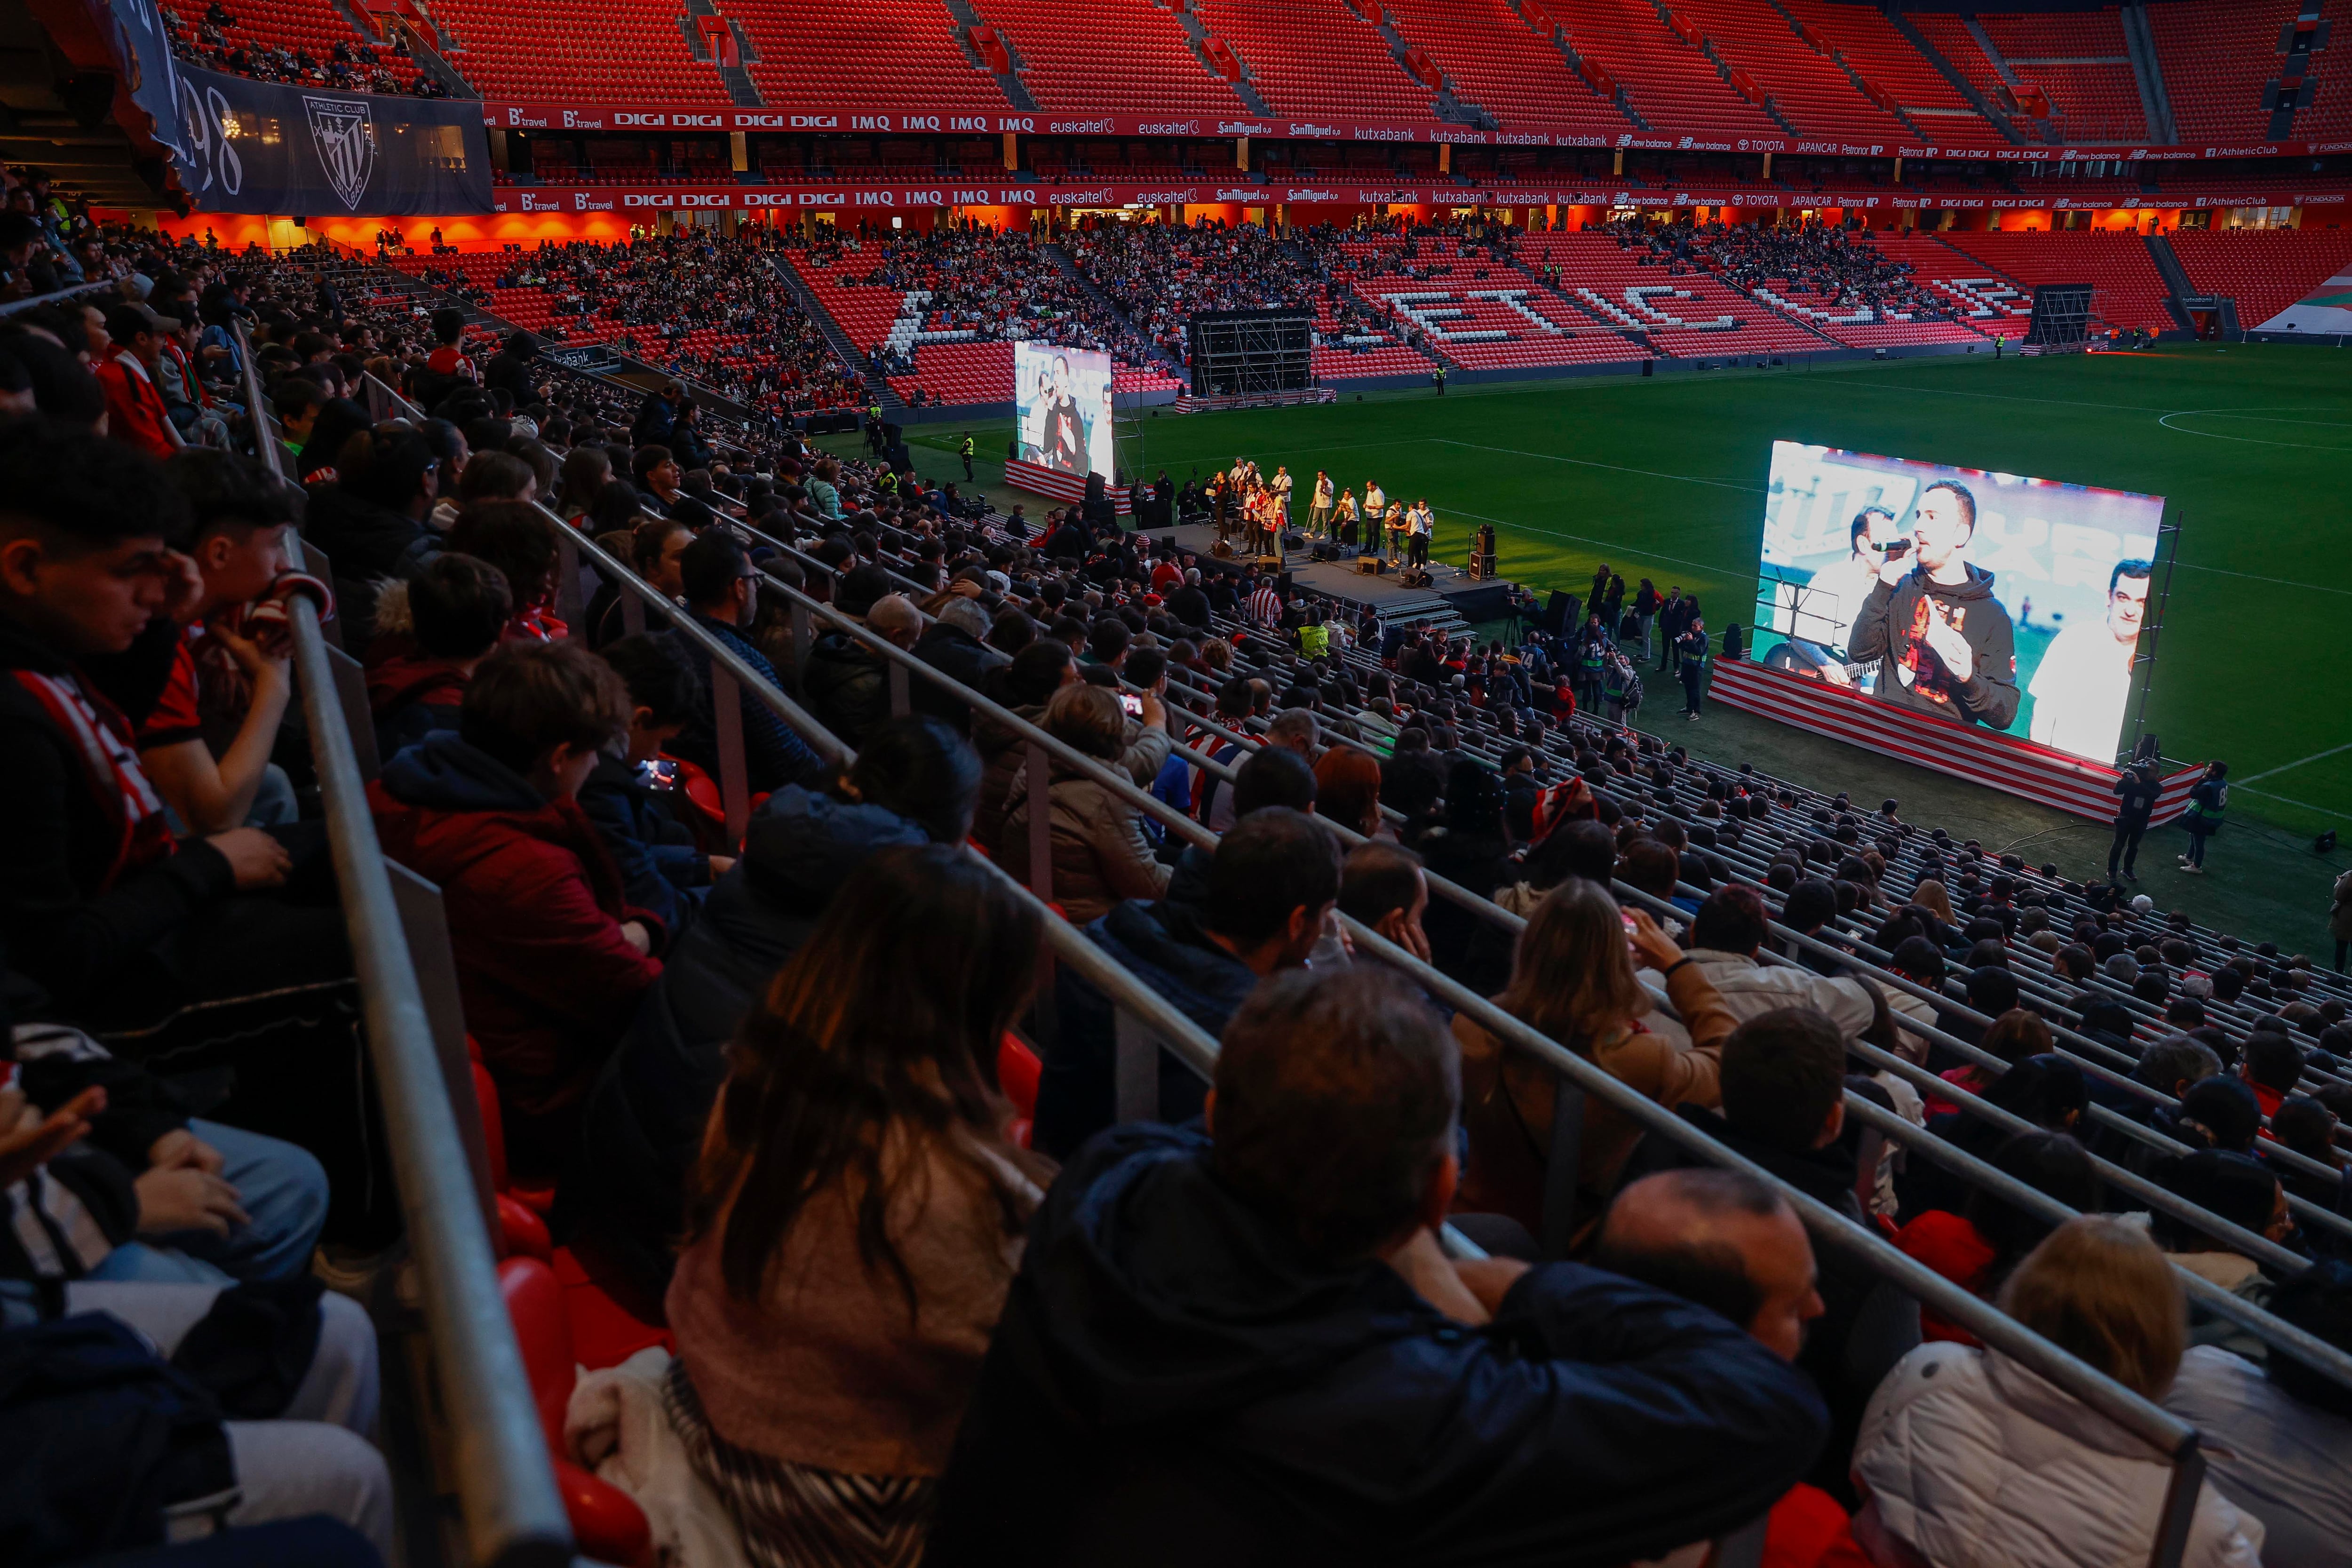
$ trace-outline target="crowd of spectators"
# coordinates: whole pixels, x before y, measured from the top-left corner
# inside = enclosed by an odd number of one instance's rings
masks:
[[[533,289],[547,296],[559,325],[573,322],[581,334],[612,338],[623,351],[763,412],[793,412],[856,405],[864,394],[863,374],[839,363],[820,330],[801,308],[775,270],[773,233],[756,226],[731,239],[704,229],[606,245],[578,241],[529,250],[494,281],[499,289]],[[462,294],[465,279],[446,268],[426,279]],[[464,297],[488,305],[488,292],[477,288]]]
[[[1957,320],[1951,302],[1913,279],[1913,266],[1887,258],[1864,234],[1811,220],[1776,226],[1677,218],[1664,224],[1631,216],[1609,225],[1622,247],[1669,269],[1705,270],[1746,291],[1761,286],[1808,308],[1842,314],[1868,310],[1882,319],[1898,314],[1920,321]]]
[[[929,232],[835,239],[812,248],[807,261],[851,284],[929,293],[921,305],[919,331],[982,341],[1043,340],[1109,353],[1127,363],[1143,363],[1150,350],[1129,326],[1044,253],[1044,244],[1020,229],[995,230],[972,221],[941,225]],[[886,344],[868,345],[877,363],[895,359]]]
[[[1151,342],[1182,363],[1189,354],[1187,324],[1193,312],[1309,307],[1324,289],[1314,265],[1285,238],[1264,226],[1214,222],[1191,226],[1106,224],[1076,230],[1064,244],[1075,262]]]
[[[322,56],[303,46],[273,42],[254,34],[217,0],[212,0],[193,29],[173,6],[162,7],[164,26],[175,53],[195,64],[226,73],[268,82],[432,99],[449,97],[449,89],[437,78],[416,69],[404,31],[394,28],[382,54],[370,41],[337,38]],[[402,70],[395,74],[385,56],[401,62]]]
[[[2352,1279],[2334,1121],[2347,1045],[2343,1001],[2275,951],[2230,959],[2111,887],[2065,887],[1934,833],[1721,769],[1577,710],[1585,635],[1467,643],[1382,627],[1254,569],[1226,573],[1116,525],[1104,502],[986,519],[910,468],[827,455],[784,430],[708,433],[676,384],[625,409],[463,321],[360,292],[363,273],[97,234],[137,318],[41,305],[0,325],[1,914],[13,1070],[0,1095],[1,1524],[41,1563],[162,1542],[166,1504],[209,1496],[232,1528],[328,1516],[299,1562],[363,1563],[393,1547],[373,1330],[357,1306],[398,1242],[331,868],[287,713],[286,604],[319,604],[364,671],[382,761],[367,796],[385,854],[440,889],[460,1003],[515,1180],[553,1193],[548,1225],[612,1300],[668,1332],[649,1416],[599,1468],[625,1479],[646,1426],[680,1464],[643,1491],[646,1511],[763,1563],[1058,1562],[1407,1560],[1689,1563],[1760,1515],[1775,1568],[2146,1562],[2167,1513],[2171,1466],[2084,1404],[1811,1237],[1783,1192],[1804,1193],[2210,1437],[2183,1561],[2205,1568],[2344,1562],[2352,1396],[2323,1369],[2182,1289],[2186,1274],[2339,1349],[2352,1348]],[[299,495],[236,452],[124,443],[106,367],[180,300],[246,330]],[[1120,1121],[1114,998],[1071,963],[1044,971],[1033,878],[1103,954],[1220,1042],[1213,1085],[1162,1054],[1158,1120]],[[1542,1034],[1786,1184],[1718,1169],[1513,1047],[1517,1026]],[[2082,1213],[2062,1223],[1863,1134],[1863,1100]],[[654,592],[635,634],[612,586],[564,624],[563,528],[627,560]],[[830,765],[750,689],[721,710],[714,650],[792,691],[856,760]],[[730,731],[761,801],[740,840],[704,803]],[[1442,1006],[1423,972],[1383,963],[1342,913],[1493,1005]],[[2087,1072],[2058,1034],[2095,1034],[2164,1104]],[[1622,655],[1650,611],[1605,572],[1591,593]],[[2110,1177],[2125,1164],[2240,1231],[2143,1206]],[[859,626],[796,637],[782,583]],[[131,1426],[220,1435],[171,1468]],[[872,638],[962,684],[895,686]],[[1034,723],[1092,766],[1048,754],[971,696]],[[372,374],[410,406],[379,420],[352,398]],[[2262,1008],[2242,1034],[2206,1023],[2206,1000]],[[294,523],[332,580],[289,570]],[[1438,878],[1517,919],[1431,895]]]

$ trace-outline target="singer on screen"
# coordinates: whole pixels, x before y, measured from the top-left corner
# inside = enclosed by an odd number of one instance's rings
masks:
[[[1066,357],[1056,353],[1052,360],[1052,384],[1050,395],[1046,398],[1039,460],[1048,470],[1081,476],[1089,472],[1086,429],[1076,401],[1070,392],[1070,368]]]
[[[1997,730],[2007,730],[2020,709],[2012,622],[1992,593],[1993,574],[1967,562],[1967,552],[1977,524],[1973,492],[1957,481],[1941,479],[1922,490],[1913,514],[1911,552],[1886,561],[1853,623],[1847,651],[1853,661],[1885,660],[1875,696],[1899,705]]]

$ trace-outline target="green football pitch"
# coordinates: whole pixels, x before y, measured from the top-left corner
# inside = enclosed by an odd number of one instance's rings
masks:
[[[1428,496],[1440,517],[1437,556],[1461,563],[1477,523],[1494,524],[1501,574],[1539,590],[1585,591],[1596,563],[1700,595],[1711,626],[1751,622],[1770,445],[1780,439],[2160,494],[2181,531],[2146,714],[2168,757],[2230,762],[2232,816],[2264,817],[2280,849],[2294,837],[2304,845],[2293,905],[2308,910],[2311,833],[2352,824],[2352,352],[2300,346],[2180,346],[2158,352],[2027,360],[1980,355],[1550,382],[1363,395],[1324,406],[1121,419],[1120,465],[1149,477],[1164,469],[1178,482],[1247,454],[1267,470],[1284,462],[1305,487],[1318,468],[1355,489],[1376,478],[1391,497]],[[1752,721],[1717,743],[1712,722],[1686,737],[1708,754],[1740,753],[1799,776],[1847,767],[1859,752]],[[933,424],[910,432],[925,472],[947,475],[961,426]],[[1991,805],[1985,837],[2079,839],[2088,828],[2042,827]],[[1010,426],[972,426],[980,452],[1003,452]],[[1672,717],[1662,677],[1645,720]],[[2285,909],[2233,910],[2257,931]]]

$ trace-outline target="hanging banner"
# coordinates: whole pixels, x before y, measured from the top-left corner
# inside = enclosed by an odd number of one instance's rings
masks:
[[[184,155],[174,157],[180,182],[200,209],[223,213],[352,216],[477,214],[493,211],[490,158],[478,107],[470,102],[342,92],[258,82],[184,66],[177,70]]]
[[[268,83],[197,68],[173,57],[153,0],[110,0],[111,37],[131,101],[154,121],[153,138],[168,149],[181,186],[202,210],[226,214],[345,216],[451,216],[492,212],[491,166],[481,107],[478,102],[340,91],[322,88]]]

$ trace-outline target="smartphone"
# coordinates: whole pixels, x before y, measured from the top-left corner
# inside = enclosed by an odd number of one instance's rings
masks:
[[[639,765],[640,784],[645,787],[659,791],[667,791],[676,788],[677,763],[666,758],[654,758]]]
[[[1119,697],[1120,706],[1129,716],[1140,718],[1142,712],[1142,699],[1139,696],[1131,693],[1120,692]]]
[[[1621,910],[1621,922],[1629,935],[1637,929],[1635,918],[1632,910]]]

